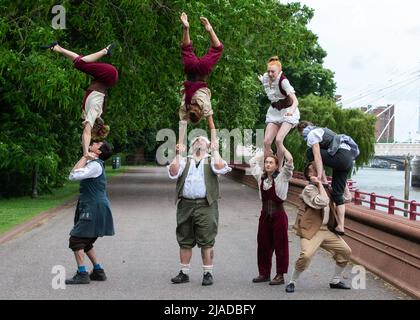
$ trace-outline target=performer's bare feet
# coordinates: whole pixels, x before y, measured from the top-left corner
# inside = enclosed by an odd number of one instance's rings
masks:
[[[189,29],[187,28],[189,28],[189,24],[187,14],[184,12],[183,12],[180,17],[181,22],[183,26],[183,28]]]
[[[207,32],[211,32],[213,29],[210,23],[207,18],[203,17],[200,17],[200,19]]]

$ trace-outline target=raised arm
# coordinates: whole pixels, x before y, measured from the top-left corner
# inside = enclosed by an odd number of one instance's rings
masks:
[[[210,147],[211,149],[215,149],[218,147],[217,144],[217,133],[216,128],[214,122],[213,116],[211,115],[207,117],[208,126],[211,134],[211,143]]]
[[[180,154],[179,154],[182,147],[181,145],[177,145],[176,148],[176,153],[177,153],[175,157],[169,166],[169,173],[171,177],[177,177],[179,174],[181,166],[181,160],[182,158]]]
[[[319,181],[316,177],[312,177],[311,180],[312,183],[305,187],[302,193],[301,197],[305,204],[315,209],[322,209],[328,206],[329,202],[329,198],[320,180]]]
[[[84,127],[82,135],[82,141],[83,155],[87,155],[88,153],[88,149],[90,144],[91,138],[91,132],[92,128],[89,122],[86,121]]]
[[[184,12],[183,12],[180,17],[183,29],[183,36],[182,43],[185,47],[185,45],[189,45],[191,43],[189,31],[189,24],[187,14]]]
[[[317,172],[317,176],[318,180],[322,181],[323,165],[322,158],[321,156],[319,143],[317,143],[312,146],[312,151],[314,156],[315,166]]]
[[[254,157],[249,160],[250,170],[251,168],[251,173],[258,182],[259,182],[263,173],[264,152],[258,152]]]
[[[211,45],[213,48],[217,48],[221,46],[221,43],[213,29],[213,28],[207,18],[203,17],[200,17],[200,19],[205,29],[209,34],[211,43]]]
[[[213,149],[212,151],[211,168],[214,173],[218,175],[223,175],[231,171],[232,170],[228,165],[225,160],[223,160],[219,153],[217,149]]]
[[[186,147],[184,141],[186,136],[187,126],[188,124],[186,120],[180,120],[179,125],[179,138],[178,143],[176,148],[177,153],[183,154],[186,149]]]
[[[97,161],[92,161],[88,163],[89,160],[93,160],[97,158],[97,155],[93,153],[89,153],[86,155],[82,156],[82,158],[78,161],[70,172],[69,179],[73,181],[78,180],[82,180],[90,178],[95,178],[101,175],[103,170],[101,165]]]
[[[284,166],[282,167],[280,171],[280,175],[277,177],[284,181],[288,181],[292,178],[293,174],[294,166],[293,158],[290,152],[286,149],[284,149],[284,156],[286,160],[286,162]]]

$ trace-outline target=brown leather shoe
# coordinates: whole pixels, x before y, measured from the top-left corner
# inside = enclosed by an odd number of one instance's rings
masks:
[[[280,285],[285,284],[285,283],[284,279],[283,274],[277,274],[270,282],[269,284],[272,285]]]
[[[260,275],[259,276],[253,279],[252,282],[255,283],[267,282],[270,281],[270,277],[267,277]]]

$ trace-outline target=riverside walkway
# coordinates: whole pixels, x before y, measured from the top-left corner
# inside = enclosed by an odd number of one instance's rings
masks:
[[[330,290],[328,284],[334,269],[334,263],[327,251],[319,250],[307,271],[300,277],[295,293],[286,295],[284,286],[270,286],[266,283],[254,284],[250,280],[257,275],[256,250],[256,237],[260,205],[257,191],[223,176],[220,180],[222,198],[219,202],[219,233],[216,239],[214,269],[214,285],[209,287],[201,286],[202,275],[200,251],[195,247],[191,264],[190,282],[178,285],[171,284],[170,279],[179,272],[179,252],[175,235],[176,224],[174,199],[175,183],[168,179],[165,167],[132,167],[124,174],[113,178],[109,184],[109,192],[117,235],[98,239],[96,246],[98,257],[108,276],[107,282],[92,282],[88,285],[68,286],[64,289],[53,289],[51,284],[54,276],[51,271],[54,265],[63,265],[66,269],[67,277],[72,276],[76,269],[73,254],[68,248],[68,235],[73,223],[75,203],[57,211],[40,225],[0,245],[0,299],[101,299],[218,300],[222,299],[245,300],[281,300],[296,299],[300,300],[323,299],[340,300],[411,299],[406,295],[372,274],[368,272],[366,278],[366,289],[344,291]],[[288,280],[299,251],[299,238],[295,236],[291,228],[295,218],[296,207],[287,204],[286,209],[289,216],[289,230],[290,260]],[[352,284],[352,265],[348,265],[345,274],[347,283]]]

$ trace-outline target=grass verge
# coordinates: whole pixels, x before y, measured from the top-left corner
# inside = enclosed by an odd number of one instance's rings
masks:
[[[27,221],[38,214],[59,206],[78,194],[79,188],[79,182],[72,182],[68,181],[63,187],[55,189],[51,194],[42,195],[37,198],[33,199],[30,197],[24,197],[5,199],[0,200],[0,234],[4,233],[17,225]],[[108,179],[127,171],[127,167],[123,166],[118,169],[114,170],[110,166],[106,166],[106,174]]]

